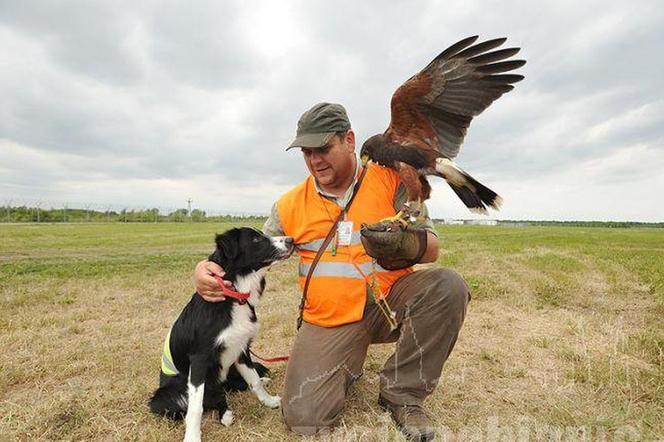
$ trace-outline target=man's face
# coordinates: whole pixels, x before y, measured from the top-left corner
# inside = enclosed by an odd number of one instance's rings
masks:
[[[342,138],[336,135],[332,137],[326,146],[319,148],[302,148],[303,157],[310,172],[317,180],[322,187],[333,189],[350,183],[355,171],[354,154],[355,144],[354,133],[349,129]]]

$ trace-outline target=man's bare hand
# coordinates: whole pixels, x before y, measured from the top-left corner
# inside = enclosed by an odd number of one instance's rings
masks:
[[[198,263],[195,268],[194,279],[195,286],[198,293],[205,301],[212,302],[220,302],[225,300],[222,289],[214,276],[217,275],[223,279],[225,273],[222,267],[213,262],[205,260]],[[231,282],[224,280],[224,284],[228,287],[232,286]]]

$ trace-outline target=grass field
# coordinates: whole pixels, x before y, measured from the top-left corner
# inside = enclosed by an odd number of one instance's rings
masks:
[[[654,440],[664,436],[664,230],[587,228],[440,226],[441,254],[438,264],[458,270],[470,284],[474,296],[459,341],[444,370],[441,384],[426,404],[440,429],[441,440],[610,440]],[[194,264],[211,252],[213,235],[230,226],[217,224],[85,224],[77,225],[0,225],[0,440],[181,440],[184,428],[149,414],[145,402],[157,384],[162,341],[170,325],[193,291],[191,279]],[[294,335],[299,293],[295,278],[296,259],[273,267],[259,312],[262,330],[254,346],[257,353],[271,356],[287,354]],[[386,415],[377,408],[378,373],[392,346],[371,347],[362,379],[352,388],[341,426],[327,438],[333,440],[400,440]],[[229,397],[237,420],[230,429],[221,426],[211,414],[203,419],[204,440],[298,440],[287,432],[279,412],[262,407],[249,392]],[[267,389],[274,394],[283,386],[284,364],[273,365],[273,382]]]

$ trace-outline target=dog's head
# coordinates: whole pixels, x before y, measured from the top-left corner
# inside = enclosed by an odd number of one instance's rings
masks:
[[[235,228],[215,236],[216,249],[209,259],[223,267],[226,274],[225,279],[232,279],[267,267],[277,261],[288,258],[293,250],[293,240],[289,237],[269,237],[254,228]]]

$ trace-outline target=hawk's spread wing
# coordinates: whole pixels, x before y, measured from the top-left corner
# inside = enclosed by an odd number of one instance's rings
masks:
[[[510,48],[491,51],[505,43],[505,38],[491,40],[473,45],[478,37],[474,36],[460,41],[440,53],[428,66],[405,82],[393,95],[391,103],[391,122],[385,134],[388,139],[403,145],[415,145],[425,149],[435,149],[445,157],[452,159],[457,155],[473,117],[480,114],[494,101],[505,93],[513,89],[511,84],[524,79],[522,75],[502,74],[525,65],[523,60],[502,61],[518,53],[519,48]]]

